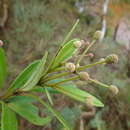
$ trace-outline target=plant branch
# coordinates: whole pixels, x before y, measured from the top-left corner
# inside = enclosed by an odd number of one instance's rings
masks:
[[[57,78],[69,75],[71,73],[69,72],[63,72],[63,73],[52,75],[54,76],[47,77],[46,79],[42,79],[44,80],[40,82],[43,83],[44,83]]]
[[[71,73],[69,72],[63,72],[63,73],[52,75],[54,76],[46,77],[46,78],[41,80],[41,83],[45,83],[46,82],[60,77],[69,75]],[[91,67],[95,66],[99,64],[103,64],[107,61],[103,60],[105,61],[99,61],[92,64],[84,65],[86,66],[81,66],[77,68],[77,71],[81,71]],[[61,70],[65,70],[65,66],[64,68],[62,67],[61,69],[57,69],[57,71],[56,70],[52,71],[51,70],[51,74],[53,72],[61,71]]]
[[[77,70],[80,71],[84,70],[88,68],[90,68],[97,65],[106,63],[105,59],[104,61],[99,61],[92,64],[88,64],[88,65],[78,67]]]
[[[45,84],[48,86],[53,86],[58,85],[71,81],[79,79],[79,76],[75,76],[64,80],[57,83],[51,84]]]
[[[90,80],[91,82],[99,85],[103,87],[108,88],[109,86],[99,81],[89,78],[89,82]]]

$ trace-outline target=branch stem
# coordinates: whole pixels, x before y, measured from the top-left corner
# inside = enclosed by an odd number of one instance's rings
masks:
[[[89,78],[89,82],[90,80],[91,82],[99,85],[103,87],[108,88],[109,86],[99,81]]]
[[[44,83],[51,80],[61,77],[66,76],[72,73],[68,72],[64,72],[62,73],[53,75],[53,76],[46,77],[45,79],[41,80],[41,83]],[[89,68],[90,68],[99,64],[104,64],[105,63],[105,59],[104,61],[99,61],[92,64],[84,65],[86,66],[81,66],[77,68],[77,71],[81,71],[86,69]],[[65,68],[61,68],[61,69],[58,70],[57,68],[57,71],[65,70]],[[54,72],[56,72],[56,69],[55,71],[51,71],[51,73]]]
[[[79,79],[79,78],[78,74],[77,76],[72,77],[59,82],[54,84],[45,84],[48,86],[53,86],[58,85],[71,81]]]

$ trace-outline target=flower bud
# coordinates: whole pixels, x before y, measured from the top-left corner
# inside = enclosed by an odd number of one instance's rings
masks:
[[[82,45],[82,41],[76,41],[75,40],[74,45],[76,48],[80,48]]]
[[[79,75],[80,75],[80,79],[83,80],[89,80],[89,74],[86,72],[80,72]]]
[[[82,45],[86,44],[85,43],[85,41],[83,40],[81,40]]]
[[[86,103],[87,107],[92,108],[94,106],[93,101],[93,97],[91,95],[87,97]]]
[[[119,89],[114,85],[110,85],[109,89],[113,94],[117,95],[119,91]]]
[[[93,58],[94,56],[94,54],[92,53],[90,53],[86,56],[90,56],[88,57]]]
[[[66,63],[65,67],[67,71],[68,70],[70,72],[74,72],[76,68],[74,64],[72,63]]]
[[[96,40],[99,40],[102,34],[102,32],[100,31],[96,31],[93,38]]]
[[[1,39],[0,41],[0,47],[4,46],[3,45],[3,41]]]
[[[105,61],[105,60],[106,59],[102,58],[99,60],[100,62]]]
[[[118,62],[118,56],[114,54],[112,54],[108,56],[105,58],[106,63],[108,64],[112,64],[113,62],[113,64]]]

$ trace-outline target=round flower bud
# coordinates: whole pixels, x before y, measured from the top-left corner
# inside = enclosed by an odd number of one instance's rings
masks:
[[[100,31],[96,31],[94,35],[94,39],[97,40],[99,40],[102,34],[102,32]]]
[[[3,46],[3,42],[4,41],[0,40],[0,47]]]
[[[80,48],[82,45],[82,41],[76,41],[75,40],[74,45],[76,48]]]
[[[118,56],[114,54],[112,54],[108,56],[105,58],[106,63],[108,64],[112,64],[113,62],[113,64],[118,62]]]
[[[106,60],[103,58],[102,58],[98,61],[102,61],[101,62]]]
[[[80,79],[83,80],[89,80],[89,74],[86,72],[80,72],[79,75],[80,75]]]
[[[110,85],[109,89],[112,93],[116,95],[117,93],[118,95],[119,89],[114,85]]]
[[[65,67],[67,71],[68,70],[70,72],[74,72],[76,68],[74,64],[72,63],[66,63]]]
[[[98,61],[100,62],[104,62],[103,64],[107,64],[105,62],[104,63],[105,60],[106,59],[102,58]]]
[[[85,41],[83,40],[81,40],[82,45],[86,44],[85,43]]]
[[[94,106],[93,101],[93,97],[91,95],[87,97],[86,103],[87,107],[92,108]]]
[[[94,54],[92,53],[90,53],[86,56],[90,56],[88,57],[93,58],[94,56]]]

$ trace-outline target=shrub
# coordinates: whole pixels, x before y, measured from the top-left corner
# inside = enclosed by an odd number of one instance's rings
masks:
[[[18,123],[16,115],[17,114],[24,118],[28,121],[35,125],[42,126],[50,123],[54,115],[64,127],[69,130],[72,128],[66,120],[62,116],[58,111],[53,108],[52,94],[57,93],[61,93],[78,101],[84,103],[89,107],[102,107],[105,105],[101,101],[87,92],[80,89],[76,87],[72,80],[81,80],[85,82],[92,82],[108,89],[115,94],[117,94],[118,90],[117,86],[111,85],[107,85],[101,82],[91,78],[91,77],[88,73],[83,70],[85,70],[96,65],[117,63],[118,57],[114,54],[108,56],[94,63],[85,65],[84,66],[80,66],[81,61],[88,52],[88,51],[98,40],[100,36],[101,32],[97,31],[94,35],[92,42],[85,44],[85,41],[81,40],[78,38],[68,41],[71,35],[78,23],[78,20],[74,25],[72,29],[68,34],[54,57],[53,56],[52,61],[47,64],[48,53],[46,52],[42,59],[35,61],[27,66],[16,78],[7,89],[0,97],[0,101],[2,105],[1,124],[1,130],[18,130]],[[0,87],[2,90],[7,74],[6,61],[4,49],[0,48]],[[39,116],[39,108],[33,102],[38,102],[43,105],[46,109],[52,113],[52,115],[48,115],[46,112],[46,117]],[[36,93],[42,93],[47,96],[49,103],[42,98]],[[76,53],[78,56],[74,63],[68,62]],[[81,49],[79,48],[84,48],[84,51],[79,55],[77,52]]]

